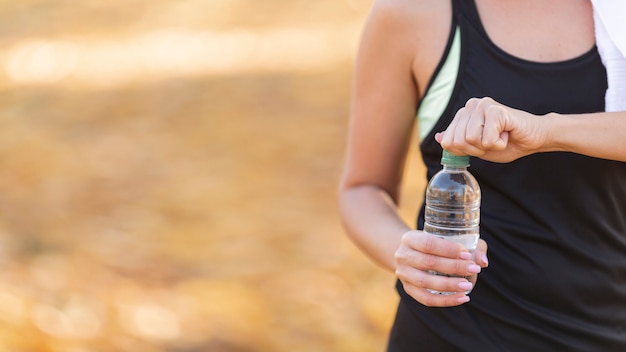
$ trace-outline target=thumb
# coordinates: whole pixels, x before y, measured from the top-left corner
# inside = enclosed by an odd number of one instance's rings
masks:
[[[442,143],[440,142],[442,141],[444,132],[437,132],[435,135],[435,139],[438,143]]]
[[[506,147],[508,143],[509,136],[509,132],[505,131],[500,133],[499,137],[494,144],[494,148],[492,149],[499,150],[504,150]]]
[[[474,252],[474,259],[476,263],[477,264],[481,267],[483,268],[488,267],[489,264],[487,256],[488,245],[487,244],[484,240],[481,239],[480,238],[476,248]]]

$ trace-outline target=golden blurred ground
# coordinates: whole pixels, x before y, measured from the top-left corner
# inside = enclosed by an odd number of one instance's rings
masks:
[[[246,0],[126,1],[0,0],[0,352],[172,351],[382,351],[395,302],[392,276],[373,265],[344,236],[337,217],[335,195],[343,154],[351,66],[359,29],[370,4],[369,0],[311,1]],[[422,187],[420,164],[412,163],[403,212],[411,220]]]

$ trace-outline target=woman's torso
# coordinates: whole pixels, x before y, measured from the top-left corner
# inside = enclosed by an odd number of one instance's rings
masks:
[[[470,170],[477,177],[483,191],[483,205],[481,211],[481,235],[489,244],[490,267],[481,273],[470,303],[457,308],[435,309],[422,306],[406,295],[399,286],[403,303],[422,327],[427,327],[437,339],[416,340],[426,346],[436,340],[448,342],[459,350],[515,351],[563,349],[568,350],[624,350],[626,346],[626,235],[626,164],[566,153],[543,153],[529,156],[507,164],[496,164],[472,158]],[[562,6],[541,11],[524,8],[522,2],[481,0],[475,8],[472,0],[455,0],[455,23],[461,27],[462,43],[459,73],[450,101],[441,118],[427,135],[420,147],[430,178],[439,168],[440,147],[433,139],[433,132],[444,129],[467,99],[474,96],[490,96],[505,104],[537,114],[553,111],[564,113],[583,113],[603,110],[606,76],[593,42],[590,7],[584,1],[558,2],[545,6]],[[420,73],[416,71],[417,82],[426,90],[427,86],[419,78]],[[505,33],[509,24],[519,33]],[[418,228],[423,225],[423,213],[419,218]],[[565,41],[574,41],[573,45],[559,45]]]
[[[561,0],[548,2],[541,0],[513,1],[491,0],[476,0],[475,2],[481,17],[481,21],[489,36],[496,45],[513,56],[531,61],[544,62],[556,62],[574,58],[588,51],[594,44],[594,30],[591,3],[587,0]],[[407,44],[413,46],[414,56],[412,71],[419,89],[420,97],[422,97],[435,69],[441,58],[450,30],[450,19],[452,15],[452,8],[447,1],[435,0],[426,0],[432,10],[415,12],[414,19],[407,30],[416,34],[416,42]]]

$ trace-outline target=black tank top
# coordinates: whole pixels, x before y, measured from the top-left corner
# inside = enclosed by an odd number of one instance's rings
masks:
[[[476,177],[482,189],[481,236],[489,245],[490,266],[483,270],[471,295],[471,302],[455,308],[428,308],[415,301],[397,284],[401,299],[398,313],[390,338],[389,351],[626,351],[626,163],[593,158],[567,152],[552,152],[531,155],[509,163],[500,164],[472,158],[470,170]],[[503,51],[490,40],[483,27],[473,0],[453,0],[453,25],[461,29],[461,58],[458,76],[450,102],[434,128],[419,146],[430,178],[440,169],[441,146],[434,140],[434,132],[445,130],[458,109],[471,97],[490,97],[506,105],[540,115],[552,112],[568,114],[604,111],[604,94],[607,87],[605,71],[596,48],[574,59],[552,63],[532,62],[515,57]],[[423,229],[424,213],[423,206],[418,218],[418,228]]]

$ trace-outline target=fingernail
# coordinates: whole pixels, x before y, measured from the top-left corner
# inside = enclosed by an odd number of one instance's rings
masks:
[[[468,267],[468,272],[475,273],[480,273],[481,269],[480,266],[479,266],[475,264],[470,264]]]
[[[470,297],[466,295],[467,296],[465,296],[458,298],[458,302],[461,303],[465,303],[470,301]]]
[[[466,291],[468,291],[472,289],[472,283],[468,282],[460,282],[458,286],[461,290]]]
[[[485,264],[487,267],[489,263],[488,261],[488,258],[487,258],[486,254],[483,253],[482,256],[482,260]]]
[[[472,258],[472,254],[468,252],[460,252],[459,257],[461,259],[466,260],[470,260]]]

